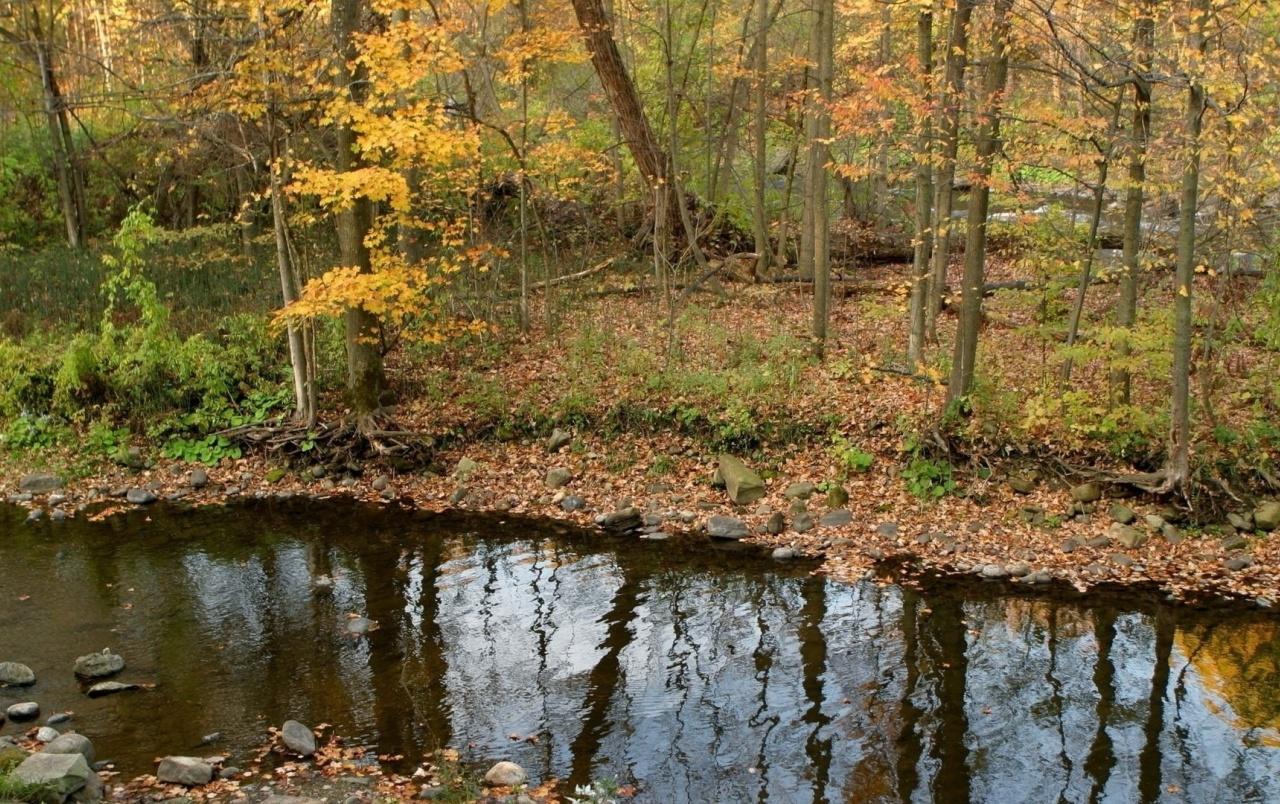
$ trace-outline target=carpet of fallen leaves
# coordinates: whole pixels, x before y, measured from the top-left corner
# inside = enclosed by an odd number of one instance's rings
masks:
[[[454,507],[552,517],[591,527],[597,515],[630,505],[663,517],[662,529],[673,539],[695,536],[709,516],[738,517],[753,530],[749,540],[823,559],[819,571],[840,579],[858,579],[879,564],[946,573],[1005,575],[993,569],[1026,565],[1031,577],[1085,589],[1102,584],[1147,584],[1178,598],[1241,598],[1265,606],[1280,600],[1280,538],[1252,536],[1233,548],[1220,531],[1188,527],[1177,544],[1155,534],[1136,549],[1099,541],[1113,523],[1108,508],[1118,487],[1104,486],[1104,499],[1079,516],[1071,516],[1070,477],[1048,473],[1027,493],[1014,493],[1007,478],[1022,469],[1015,463],[988,462],[986,472],[960,471],[956,492],[928,502],[911,495],[902,479],[903,420],[919,423],[935,415],[943,394],[936,378],[889,369],[902,348],[905,299],[899,269],[881,268],[837,286],[826,356],[821,362],[782,353],[806,341],[811,307],[805,285],[729,285],[728,295],[696,297],[697,306],[680,319],[678,354],[670,351],[663,299],[630,293],[617,283],[575,298],[557,297],[555,335],[499,333],[491,341],[452,348],[427,361],[397,352],[388,368],[401,397],[394,414],[399,425],[426,433],[453,433],[438,457],[442,472],[401,474],[371,465],[355,476],[314,476],[308,467],[295,466],[271,483],[266,473],[277,468],[267,456],[253,455],[210,468],[207,486],[190,488],[187,467],[158,457],[142,473],[114,467],[70,483],[65,508],[99,518],[128,506],[119,494],[124,487],[150,485],[162,499],[170,495],[186,503],[211,504],[245,496],[342,496],[432,510]],[[554,412],[568,388],[588,380],[590,395],[581,408],[601,415],[621,400],[661,412],[683,405],[713,412],[729,407],[723,385],[665,385],[651,380],[674,363],[709,377],[734,364],[741,377],[765,376],[758,389],[727,385],[756,421],[808,423],[824,433],[832,428],[875,459],[867,472],[841,471],[828,442],[817,439],[769,442],[740,455],[767,478],[767,496],[745,508],[734,507],[710,482],[717,455],[704,439],[671,425],[612,430],[566,424],[573,443],[549,454],[543,431],[518,438],[469,437],[491,429],[475,403],[477,385],[509,410]],[[1058,366],[1006,333],[1033,320],[1035,299],[993,299],[981,359],[1000,384],[1019,390]],[[795,533],[785,487],[795,481],[839,483],[847,490],[851,524]],[[1104,318],[1113,291],[1096,285],[1090,295],[1089,317]],[[1135,513],[1170,515],[1167,506],[1152,498],[1122,499]],[[585,359],[573,339],[583,331],[608,334]],[[549,468],[568,468],[573,478],[556,493],[545,486]],[[1105,379],[1105,370],[1084,363],[1076,368],[1077,384]],[[764,523],[774,511],[786,514],[789,528],[778,534],[764,534]],[[1157,384],[1137,385],[1135,396],[1162,405],[1164,390]],[[449,471],[463,456],[480,465],[463,483]],[[1051,433],[1035,448],[1071,458],[1070,445],[1054,443]],[[565,494],[583,497],[586,507],[569,513],[558,503]],[[827,509],[821,491],[808,504],[815,523]],[[2,467],[4,486],[16,490],[19,466]],[[955,318],[943,315],[939,340],[948,344]],[[1045,523],[1028,522],[1027,507],[1041,509]],[[1228,570],[1228,560],[1243,557],[1248,566]],[[550,305],[538,304],[534,322],[545,318]],[[796,372],[784,383],[774,376],[783,369]],[[1012,269],[997,262],[992,280]]]

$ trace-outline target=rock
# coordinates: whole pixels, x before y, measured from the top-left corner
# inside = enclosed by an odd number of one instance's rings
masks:
[[[6,715],[10,721],[23,721],[32,720],[38,717],[40,711],[38,703],[34,702],[21,702],[10,705],[6,710]]]
[[[784,490],[784,496],[789,499],[793,499],[808,500],[816,490],[815,484],[807,481],[793,482]]]
[[[1242,549],[1247,546],[1248,542],[1241,534],[1235,533],[1224,537],[1221,542],[1221,547],[1226,551]]]
[[[563,511],[570,512],[574,512],[580,510],[585,507],[586,502],[583,497],[576,495],[566,495],[559,503]]]
[[[481,467],[476,461],[464,456],[458,460],[453,472],[453,476],[459,480],[465,482]]]
[[[200,758],[184,756],[169,756],[160,761],[156,776],[160,782],[188,786],[200,786],[208,783],[213,779],[214,769],[212,765]]]
[[[201,737],[200,744],[203,746],[212,744],[221,741],[224,735],[220,732],[212,732]]]
[[[1074,538],[1067,538],[1062,543],[1060,547],[1061,552],[1066,553],[1070,553],[1076,551],[1081,546],[1078,540]]]
[[[289,750],[297,754],[305,757],[313,755],[316,750],[316,741],[314,733],[305,725],[295,720],[288,720],[281,726],[281,740]]]
[[[118,673],[124,669],[125,661],[121,656],[104,651],[100,653],[92,653],[77,658],[74,665],[74,672],[77,677],[88,679],[104,678]]]
[[[1144,522],[1152,531],[1158,531],[1162,529],[1166,520],[1162,516],[1154,514],[1148,514],[1143,517]]]
[[[11,687],[28,686],[34,684],[36,679],[33,671],[26,665],[15,662],[0,662],[0,687]]]
[[[1032,573],[1024,579],[1025,582],[1031,584],[1048,584],[1052,579],[1052,574],[1047,570],[1039,570]]]
[[[208,484],[209,478],[206,470],[202,468],[196,468],[189,473],[188,478],[188,484],[193,488],[199,489],[204,487]]]
[[[218,772],[218,777],[223,780],[231,780],[240,775],[241,769],[235,766],[223,766]]]
[[[51,492],[63,488],[63,480],[58,476],[51,473],[32,473],[22,477],[19,483],[20,491],[29,494],[39,494]]]
[[[766,492],[763,480],[741,460],[728,454],[720,454],[718,471],[724,483],[727,496],[735,505],[744,506],[763,498]]]
[[[1232,512],[1227,515],[1228,523],[1235,529],[1240,531],[1251,532],[1254,530],[1253,516],[1251,512],[1243,515]]]
[[[368,634],[374,627],[374,621],[366,617],[361,616],[349,619],[347,622],[346,629],[349,634],[360,636]]]
[[[1253,512],[1253,518],[1256,529],[1266,532],[1270,532],[1280,529],[1280,502],[1274,501],[1267,501],[1258,505]]]
[[[98,800],[101,796],[101,781],[89,766],[84,757],[77,753],[63,754],[40,752],[27,757],[12,773],[14,779],[27,785],[45,787],[59,796],[66,797],[83,790],[87,793],[80,800]]]
[[[1011,490],[1019,494],[1028,494],[1035,490],[1036,481],[1034,477],[1018,476],[1010,476],[1008,479],[1008,484]]]
[[[322,465],[315,465],[309,469],[309,473],[312,478],[317,480],[325,478],[327,474],[327,469]]]
[[[806,512],[808,510],[807,503],[804,499],[798,498],[793,499],[789,507],[789,513],[794,516],[795,515]]]
[[[1146,533],[1131,526],[1115,523],[1108,531],[1109,538],[1128,548],[1138,548],[1147,542],[1149,537]]]
[[[1011,577],[1022,578],[1027,576],[1032,573],[1030,566],[1025,562],[1016,562],[1006,567],[1006,571]]]
[[[833,509],[841,508],[847,504],[849,497],[847,492],[842,485],[834,485],[828,492],[826,499],[828,508]]]
[[[92,685],[87,691],[88,697],[95,698],[117,693],[137,690],[141,688],[138,684],[113,681],[104,681]]]
[[[137,488],[129,488],[126,493],[126,498],[127,502],[137,505],[144,505],[154,503],[157,499],[156,495],[151,491],[147,489]]]
[[[1166,522],[1161,529],[1161,535],[1169,544],[1179,544],[1183,539],[1182,531],[1176,526],[1171,523]]]
[[[642,516],[638,509],[629,506],[596,517],[597,524],[606,530],[618,533],[633,530],[642,526]]]
[[[63,509],[53,509],[49,515],[51,521],[58,522],[64,521],[68,518],[68,514]]]
[[[1133,558],[1124,553],[1114,553],[1109,556],[1109,559],[1116,565],[1127,567],[1131,567],[1134,563]]]
[[[485,786],[495,787],[499,786],[506,787],[515,787],[524,784],[527,780],[527,772],[520,766],[510,761],[502,761],[493,765],[486,773],[482,779]]]
[[[51,715],[46,719],[46,724],[52,726],[57,726],[72,721],[72,715],[68,712],[59,712]]]
[[[1253,565],[1254,561],[1252,557],[1247,555],[1242,555],[1229,558],[1224,561],[1225,568],[1230,571],[1238,571],[1249,567]]]
[[[554,428],[546,442],[547,451],[553,453],[570,444],[572,440],[572,435],[568,432],[559,428]]]
[[[812,530],[814,526],[811,515],[806,511],[801,511],[794,516],[792,523],[792,529],[797,533],[804,533]]]
[[[272,794],[262,800],[262,804],[325,804],[325,800],[318,798],[299,796]]]
[[[455,505],[459,505],[469,495],[469,490],[463,486],[458,486],[452,493],[450,496],[450,504]]]
[[[851,512],[846,509],[838,509],[827,512],[820,518],[819,523],[822,527],[839,527],[850,524],[853,518]]]
[[[19,746],[8,737],[0,737],[0,768],[8,768],[13,767],[21,763],[30,753]]]
[[[799,554],[794,548],[788,547],[780,547],[774,549],[771,554],[771,557],[776,560],[791,560],[797,558]]]
[[[897,538],[899,534],[899,525],[895,522],[886,521],[879,523],[876,527],[876,532],[877,536],[883,539],[887,539],[892,540]]]
[[[1101,488],[1097,483],[1091,482],[1087,482],[1073,487],[1070,492],[1073,500],[1082,503],[1090,503],[1098,501],[1101,497]]]
[[[1008,571],[1003,567],[997,564],[987,564],[981,567],[980,573],[984,578],[995,579],[999,579],[1004,578],[1008,575]]]
[[[1085,545],[1094,549],[1105,547],[1111,544],[1111,539],[1108,535],[1104,534],[1090,539],[1085,542]]]
[[[561,467],[557,467],[549,470],[546,475],[545,482],[546,487],[551,490],[558,489],[568,484],[573,477],[572,473],[569,469]]]
[[[33,509],[27,512],[26,521],[29,522],[35,522],[42,519],[44,513],[42,509]]]
[[[768,534],[775,535],[783,533],[786,527],[786,521],[784,515],[779,512],[774,512],[768,518],[764,526],[764,532]]]
[[[372,489],[379,492],[387,490],[390,485],[390,479],[385,475],[380,475],[374,479],[372,483]]]
[[[717,515],[709,518],[705,526],[707,534],[713,538],[734,540],[746,537],[749,533],[747,526],[739,520],[731,517]]]
[[[1037,525],[1042,524],[1045,520],[1046,516],[1046,512],[1043,507],[1034,505],[1027,505],[1020,508],[1020,514],[1024,521],[1030,524]]]
[[[1128,525],[1133,523],[1136,519],[1136,515],[1134,511],[1126,506],[1118,503],[1111,506],[1109,512],[1113,521],[1122,524]]]
[[[48,726],[40,726],[36,732],[35,739],[39,742],[45,744],[51,743],[59,737],[60,733],[55,728]]]
[[[54,492],[48,496],[47,503],[51,506],[56,506],[61,505],[67,501],[67,497],[65,494],[58,492]]]

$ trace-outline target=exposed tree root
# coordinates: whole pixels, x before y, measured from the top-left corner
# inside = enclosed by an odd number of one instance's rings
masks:
[[[429,465],[435,454],[435,439],[428,435],[398,428],[384,416],[380,415],[358,423],[346,422],[339,424],[319,423],[313,426],[287,420],[229,428],[218,433],[247,450],[263,452],[291,464],[303,463],[336,467],[358,466],[367,461],[373,460],[400,468],[419,468]]]

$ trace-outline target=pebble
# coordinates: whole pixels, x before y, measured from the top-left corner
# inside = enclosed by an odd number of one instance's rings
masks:
[[[797,558],[799,554],[793,547],[780,547],[774,549],[771,555],[774,560],[791,560]]]
[[[39,716],[40,711],[38,703],[34,702],[21,702],[10,705],[6,710],[6,714],[9,720],[14,721],[19,721],[32,720]]]
[[[527,773],[523,768],[515,763],[507,761],[501,761],[493,765],[486,773],[482,780],[485,786],[496,787],[494,786],[513,787],[524,784],[527,780]]]

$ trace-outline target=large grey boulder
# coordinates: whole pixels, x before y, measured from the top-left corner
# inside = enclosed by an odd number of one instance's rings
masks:
[[[734,504],[742,506],[747,505],[764,497],[766,492],[763,480],[743,462],[732,455],[722,454],[719,458],[718,473],[725,487],[727,495]]]
[[[749,533],[747,526],[739,520],[731,517],[717,515],[709,518],[706,524],[706,533],[713,538],[735,540],[746,537]]]
[[[27,665],[15,662],[0,662],[0,687],[15,686],[28,686],[35,683],[35,674]]]
[[[95,750],[90,740],[81,734],[73,732],[59,735],[42,748],[42,753],[57,754],[78,754],[84,757],[87,763],[93,764],[95,757]]]
[[[78,753],[68,754],[56,754],[41,752],[28,756],[13,772],[13,776],[17,781],[29,785],[45,787],[55,793],[65,797],[85,790],[85,795],[77,796],[82,800],[96,801],[101,798],[101,781],[90,767],[83,756]]]
[[[22,493],[37,494],[51,492],[62,488],[63,482],[59,476],[51,473],[32,473],[22,477],[20,481],[20,489]]]
[[[523,784],[527,781],[527,773],[522,767],[515,763],[507,761],[501,761],[492,766],[485,774],[483,781],[486,786],[516,787]]]
[[[212,765],[201,758],[185,756],[171,756],[161,759],[156,776],[160,782],[188,786],[199,786],[207,784],[213,779],[214,769]]]
[[[288,720],[281,726],[281,740],[289,750],[304,757],[313,755],[316,750],[316,741],[315,736],[311,729],[296,720]]]
[[[119,655],[104,651],[99,653],[93,653],[81,656],[75,660],[74,669],[75,675],[81,678],[90,679],[104,678],[118,673],[124,669],[126,661]]]
[[[1259,530],[1269,532],[1280,529],[1280,502],[1274,501],[1266,501],[1256,507],[1253,517],[1255,527]]]
[[[549,470],[545,479],[545,484],[547,488],[552,490],[560,488],[566,485],[572,480],[573,476],[572,472],[568,469],[563,467],[557,467]]]

